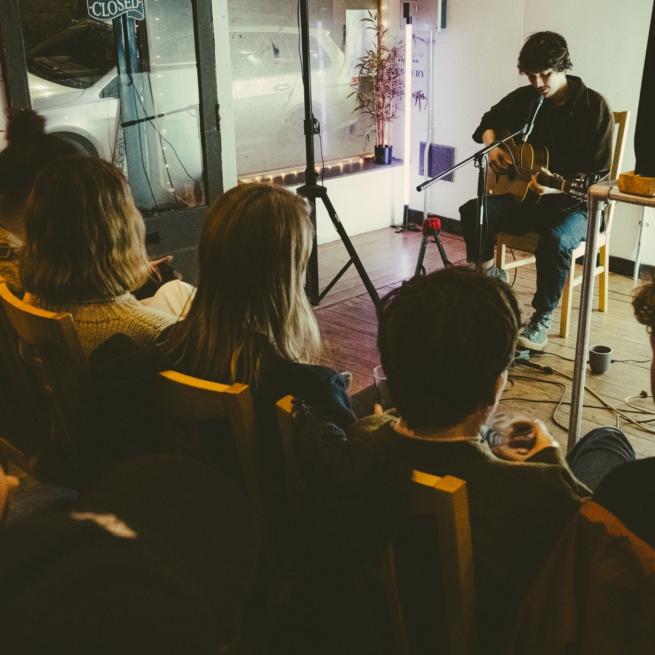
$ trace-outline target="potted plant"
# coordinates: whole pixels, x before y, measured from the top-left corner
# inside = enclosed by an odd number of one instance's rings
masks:
[[[369,29],[374,31],[374,43],[359,59],[355,67],[359,77],[353,84],[357,104],[355,108],[372,118],[375,137],[375,161],[379,164],[390,164],[392,157],[392,146],[387,143],[389,125],[397,116],[404,93],[404,45],[397,41],[390,45],[385,44],[388,30],[383,27],[378,17],[369,12],[368,17],[363,19]]]

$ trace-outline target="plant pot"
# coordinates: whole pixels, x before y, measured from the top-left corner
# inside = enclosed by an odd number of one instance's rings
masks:
[[[392,145],[377,145],[374,147],[375,161],[376,164],[391,164],[392,160]]]

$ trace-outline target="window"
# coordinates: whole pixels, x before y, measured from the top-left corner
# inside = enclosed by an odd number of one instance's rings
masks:
[[[237,171],[240,176],[293,167],[302,168],[305,163],[304,118],[304,101],[300,60],[300,34],[297,14],[298,0],[278,0],[271,7],[275,15],[262,14],[260,3],[253,0],[228,0],[232,73],[232,94],[234,106]],[[321,124],[320,137],[315,138],[316,159],[334,160],[361,154],[366,144],[364,137],[369,125],[369,121],[355,110],[355,100],[352,90],[353,66],[365,41],[362,37],[359,17],[369,9],[375,10],[377,2],[358,2],[355,16],[349,7],[353,2],[339,3],[339,8],[324,0],[318,0],[310,16],[309,34],[313,113]]]

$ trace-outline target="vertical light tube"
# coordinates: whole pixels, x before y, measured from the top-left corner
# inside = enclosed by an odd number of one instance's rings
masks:
[[[427,115],[427,128],[423,162],[424,170],[424,179],[428,179],[431,174],[429,163],[430,163],[430,150],[432,142],[433,130],[433,108],[434,86],[434,76],[433,71],[434,51],[435,33],[433,29],[430,29],[429,36],[429,44],[426,71],[428,82]],[[426,220],[428,215],[428,205],[429,193],[427,189],[423,195],[424,202],[423,213],[423,219]]]
[[[411,112],[412,90],[412,41],[413,37],[412,20],[407,11],[405,17],[406,22],[405,27],[405,57],[404,96],[404,148],[403,161],[404,165],[403,184],[403,199],[404,205],[403,222],[403,226],[407,227],[409,223],[410,183],[411,132]]]

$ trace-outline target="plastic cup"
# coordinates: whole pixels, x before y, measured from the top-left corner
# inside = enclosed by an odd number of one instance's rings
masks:
[[[526,417],[514,417],[503,414],[499,414],[492,417],[492,418],[485,428],[485,438],[492,449],[503,448],[510,448],[525,453],[529,452],[533,448],[536,437],[534,430],[534,421]]]
[[[390,394],[386,375],[382,366],[383,365],[376,365],[373,370],[373,380],[377,393],[378,401],[385,410],[391,408],[393,405]]]
[[[596,345],[589,348],[589,363],[592,373],[597,374],[601,374],[607,371],[611,363],[612,349],[610,346]]]

